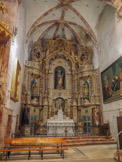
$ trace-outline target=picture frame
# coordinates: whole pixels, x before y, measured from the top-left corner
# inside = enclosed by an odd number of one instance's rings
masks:
[[[106,69],[101,73],[102,91],[103,93],[103,103],[106,103],[114,101],[120,99],[122,96],[122,56],[120,57]]]
[[[13,100],[14,102],[18,102],[19,100],[20,87],[21,75],[21,67],[19,62],[16,58],[15,60],[13,70],[12,78],[11,89],[10,97],[12,101]]]

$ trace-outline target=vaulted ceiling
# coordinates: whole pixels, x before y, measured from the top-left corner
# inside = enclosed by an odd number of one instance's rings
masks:
[[[35,41],[45,39],[53,39],[57,37],[63,37],[69,40],[73,40],[77,41],[80,45],[85,45],[86,43],[92,45],[97,45],[97,39],[96,26],[100,15],[105,6],[106,5],[105,0],[40,0],[26,0],[24,1],[26,8],[26,24],[27,40],[31,40]],[[115,7],[118,4],[113,3],[118,0],[111,1],[113,0],[106,0],[107,3]]]

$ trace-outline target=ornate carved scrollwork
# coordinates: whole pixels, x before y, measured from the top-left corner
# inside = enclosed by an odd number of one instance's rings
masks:
[[[63,38],[58,38],[55,40],[47,40],[46,43],[45,48],[44,46],[45,51],[49,51],[49,53],[51,53],[57,51],[65,51],[69,54],[72,55],[72,53],[76,53],[77,51],[77,47],[75,42],[68,41]]]
[[[42,47],[40,43],[39,42],[35,42],[32,48],[32,52],[31,50],[32,54],[32,61],[39,62],[41,62],[43,56]]]
[[[83,65],[88,65],[92,64],[92,62],[93,50],[88,47],[84,47],[83,49],[82,47],[82,51],[79,51],[79,57],[78,55],[80,62],[80,64]]]

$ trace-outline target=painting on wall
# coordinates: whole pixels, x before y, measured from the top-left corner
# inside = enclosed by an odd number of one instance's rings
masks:
[[[111,102],[115,100],[120,99],[122,96],[122,85],[121,87],[122,83],[122,56],[118,59],[105,70],[101,73],[102,84],[103,98],[103,102],[106,103]]]
[[[18,60],[16,59],[14,63],[13,72],[12,79],[11,88],[11,92],[10,97],[14,102],[18,102],[19,100],[19,94],[20,88],[21,74],[21,68]]]

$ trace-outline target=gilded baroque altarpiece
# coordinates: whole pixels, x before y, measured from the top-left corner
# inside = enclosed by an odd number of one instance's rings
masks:
[[[28,109],[27,113],[28,117],[28,129],[26,130],[26,134],[34,134],[36,130],[38,135],[42,130],[39,129],[38,125],[42,126],[46,125],[47,120],[56,115],[59,109],[62,110],[64,115],[69,118],[74,120],[75,124],[80,126],[83,125],[83,129],[79,127],[79,132],[90,132],[95,131],[90,127],[94,126],[98,127],[101,123],[100,113],[101,115],[100,95],[99,74],[98,69],[94,69],[92,62],[93,53],[93,49],[89,47],[83,45],[79,50],[76,43],[71,41],[66,40],[63,38],[58,38],[54,40],[47,40],[43,43],[37,42],[33,43],[33,47],[31,49],[30,56],[28,60],[25,65],[24,79],[22,95],[22,109],[25,105]],[[37,129],[33,129],[36,124]]]

